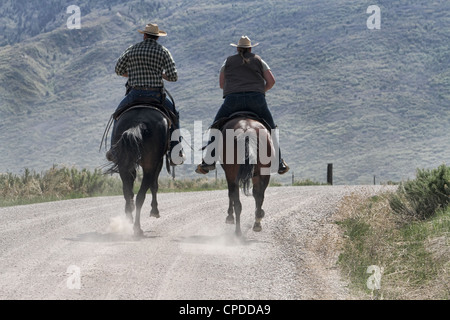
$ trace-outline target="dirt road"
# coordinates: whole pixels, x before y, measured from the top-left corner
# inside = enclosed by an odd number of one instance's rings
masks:
[[[234,226],[225,224],[227,204],[227,191],[163,194],[159,194],[160,219],[149,218],[150,200],[145,201],[141,222],[145,237],[137,241],[132,236],[132,228],[122,219],[124,203],[123,197],[108,197],[65,201],[0,209],[0,299],[257,299],[350,299],[346,285],[340,278],[335,264],[338,253],[329,244],[340,240],[331,219],[340,198],[353,192],[376,193],[387,188],[378,186],[322,186],[318,187],[272,187],[267,190],[264,208],[267,216],[262,220],[263,232],[255,233],[251,230],[254,220],[254,198],[242,196],[243,203],[242,226],[243,236],[240,240],[234,236]]]

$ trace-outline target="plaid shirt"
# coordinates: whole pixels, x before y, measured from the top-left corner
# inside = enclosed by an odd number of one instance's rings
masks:
[[[174,60],[168,49],[157,43],[156,40],[151,39],[147,39],[137,44],[129,47],[119,58],[114,71],[119,75],[128,74],[128,82],[131,87],[139,86],[144,87],[164,87],[164,84],[162,76],[163,70],[170,81],[177,81],[178,78]]]

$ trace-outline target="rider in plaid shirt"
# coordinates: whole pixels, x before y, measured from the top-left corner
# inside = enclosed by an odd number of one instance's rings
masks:
[[[156,39],[148,38],[142,42],[130,47],[122,54],[117,63],[115,71],[119,75],[128,75],[129,80],[128,83],[130,87],[139,87],[164,88],[163,77],[168,81],[177,81],[178,78],[175,63],[169,51],[164,47],[156,42]]]
[[[164,84],[163,80],[174,82],[178,80],[177,72],[173,58],[168,49],[157,43],[159,36],[167,36],[166,32],[160,30],[156,24],[148,24],[144,31],[138,30],[145,36],[143,41],[128,48],[119,58],[116,65],[115,70],[117,74],[128,78],[127,87],[127,94],[118,107],[116,111],[120,109],[126,109],[127,107],[141,103],[151,103],[156,100],[176,115],[176,121],[172,124],[171,132],[179,128],[179,115],[170,99],[166,97],[164,90]],[[180,142],[176,141],[171,141],[171,150]],[[108,160],[113,160],[113,155],[108,151],[107,156]],[[185,157],[181,149],[179,156],[183,159]],[[176,164],[171,161],[172,166]]]

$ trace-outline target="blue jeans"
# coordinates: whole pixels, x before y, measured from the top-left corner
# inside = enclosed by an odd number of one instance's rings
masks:
[[[131,89],[131,90],[120,103],[116,110],[116,111],[128,105],[136,103],[146,103],[154,101],[156,98],[161,104],[162,96],[162,92],[158,90],[158,91],[143,90]],[[163,104],[165,108],[166,108],[172,112],[178,117],[178,113],[175,109],[175,107],[171,100],[167,96]],[[111,136],[111,146],[114,142],[113,139],[114,137],[116,120],[114,120],[114,124]],[[179,129],[179,123],[178,121],[173,124],[171,128],[171,133],[174,130]]]
[[[140,90],[132,89],[125,97],[118,106],[116,110],[117,110],[127,105],[134,103],[140,103],[138,102],[145,103],[152,99],[156,99],[161,102],[162,98],[162,95],[160,91]],[[165,107],[176,114],[175,108],[171,100],[167,96],[163,104]]]
[[[216,115],[214,122],[221,118],[227,117],[236,112],[246,111],[255,113],[266,121],[272,129],[276,128],[271,112],[268,108],[264,94],[257,92],[243,92],[241,93],[233,93],[226,96],[224,102],[219,110]]]

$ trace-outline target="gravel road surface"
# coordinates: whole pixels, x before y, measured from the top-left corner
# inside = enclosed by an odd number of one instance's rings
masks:
[[[124,201],[122,197],[108,197],[72,200],[0,209],[0,299],[252,299],[351,299],[346,284],[340,277],[336,267],[337,251],[332,244],[340,238],[332,217],[341,198],[354,192],[372,195],[387,189],[381,186],[322,186],[318,187],[272,187],[267,189],[264,207],[266,215],[262,222],[263,231],[257,234],[251,230],[254,220],[254,199],[241,195],[243,206],[241,222],[243,237],[238,239],[234,234],[234,225],[225,224],[228,202],[227,191],[159,194],[160,219],[150,218],[150,194],[144,204],[141,222],[145,238],[137,240],[132,237],[132,228],[123,218]]]

